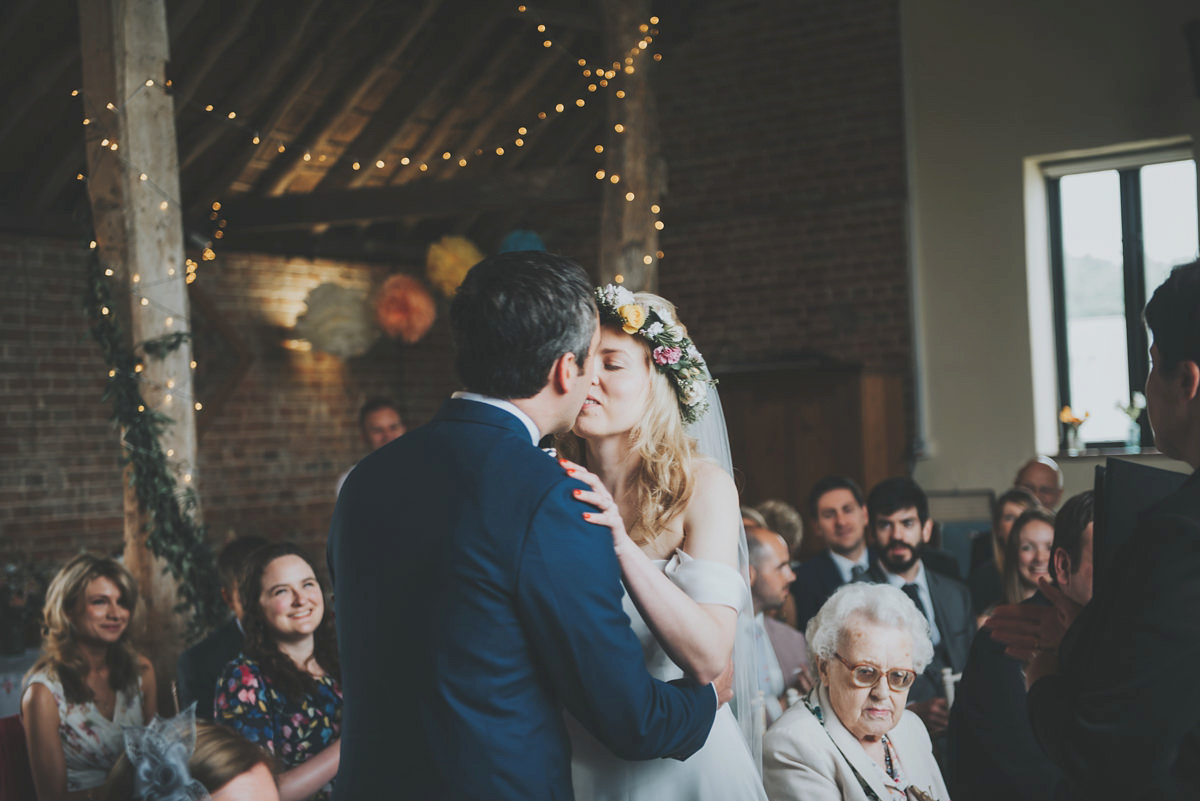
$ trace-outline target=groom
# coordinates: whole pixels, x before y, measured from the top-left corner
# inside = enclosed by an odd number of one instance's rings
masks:
[[[684,680],[665,685],[644,670],[642,651],[621,606],[622,588],[610,532],[582,520],[589,507],[572,497],[583,485],[535,445],[542,437],[571,427],[592,383],[599,329],[590,280],[578,264],[537,251],[491,257],[471,269],[450,308],[459,376],[469,391],[454,394],[431,422],[365,457],[349,475],[337,503],[329,543],[344,697],[340,769],[335,786],[335,801],[370,799],[571,799],[570,748],[562,721],[563,706],[613,752],[625,759],[686,758],[703,745],[716,712],[715,688]]]

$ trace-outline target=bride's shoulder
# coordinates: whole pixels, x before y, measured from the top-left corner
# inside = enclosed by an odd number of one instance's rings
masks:
[[[693,463],[693,476],[697,489],[735,490],[735,486],[732,478],[728,472],[714,461],[705,457],[697,457]]]

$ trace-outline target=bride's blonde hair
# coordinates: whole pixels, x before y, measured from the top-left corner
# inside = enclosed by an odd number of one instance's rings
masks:
[[[695,442],[686,432],[676,391],[667,377],[653,362],[650,347],[642,337],[632,336],[641,346],[651,376],[645,411],[630,431],[631,451],[638,457],[630,480],[634,495],[633,518],[625,521],[630,538],[640,546],[652,544],[665,532],[667,527],[686,507],[694,490],[694,463],[698,455]],[[586,454],[581,439],[572,433],[560,435],[557,444],[565,456],[587,467]],[[663,319],[669,319],[681,327],[671,303],[653,293],[634,293],[638,302],[655,308]]]

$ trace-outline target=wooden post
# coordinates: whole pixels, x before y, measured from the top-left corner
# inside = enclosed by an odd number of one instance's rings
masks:
[[[618,275],[623,276],[623,285],[632,291],[657,291],[658,263],[658,234],[651,206],[659,203],[665,187],[665,168],[660,157],[656,102],[648,77],[650,56],[636,46],[646,34],[639,27],[647,24],[651,15],[648,0],[606,0],[601,4],[604,14],[605,36],[610,52],[620,54],[621,69],[613,82],[625,94],[622,99],[611,93],[608,107],[609,139],[606,149],[606,179],[602,202],[599,257],[599,282],[608,284]],[[620,176],[617,184],[610,181],[613,175]],[[626,72],[631,65],[633,73]]]
[[[169,49],[164,0],[79,0],[80,14],[84,112],[90,123],[83,128],[87,144],[88,186],[101,264],[114,270],[114,297],[128,296],[128,329],[133,343],[141,343],[175,331],[189,330],[173,99],[163,90]],[[137,643],[155,665],[160,691],[160,711],[173,711],[163,703],[175,674],[175,663],[183,642],[184,621],[174,612],[178,585],[146,548],[146,518],[129,486],[129,469],[125,472],[125,563],[137,580],[145,605]],[[146,358],[141,389],[148,408],[160,409],[175,422],[165,432],[160,443],[171,459],[179,487],[195,486],[196,442],[190,344],[161,359]]]

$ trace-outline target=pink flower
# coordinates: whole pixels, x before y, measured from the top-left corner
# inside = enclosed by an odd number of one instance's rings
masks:
[[[660,346],[655,348],[652,354],[655,363],[659,365],[669,365],[678,363],[682,355],[681,349],[677,347]]]
[[[253,704],[255,701],[255,692],[252,690],[247,688],[243,688],[238,691],[237,696],[240,701],[244,703]]]

